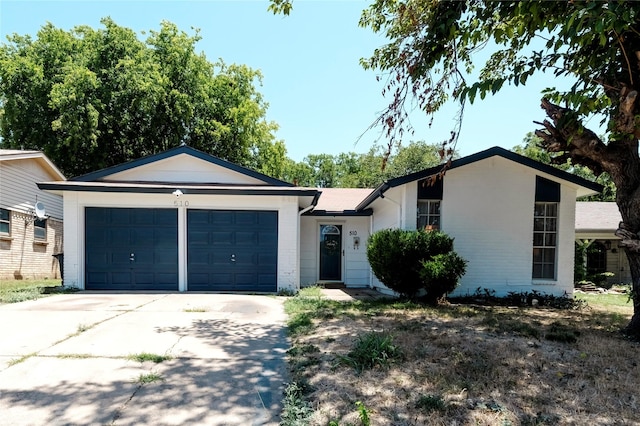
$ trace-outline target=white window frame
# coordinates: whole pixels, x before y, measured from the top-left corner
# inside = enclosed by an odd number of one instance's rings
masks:
[[[441,206],[442,208],[441,200],[431,199],[418,199],[417,214],[416,225],[417,229],[434,230],[441,230],[442,226]],[[421,213],[420,208],[421,203],[426,205],[426,213]],[[432,213],[432,206],[437,205],[437,213]],[[424,226],[421,225],[421,219],[424,219]]]
[[[5,236],[10,236],[11,234],[11,211],[7,209],[1,208],[0,207],[0,212],[5,213],[6,211],[6,219],[4,219],[0,214],[0,223],[2,224],[6,223],[8,228],[7,232],[0,230],[0,235]]]
[[[558,248],[558,230],[559,202],[535,202],[534,211],[533,238],[532,277],[535,280],[557,280]],[[548,272],[545,272],[551,264],[553,274],[549,276]],[[555,207],[555,215],[550,214],[551,207]],[[540,207],[544,206],[542,215],[538,213]],[[551,251],[554,254],[550,255]],[[539,267],[537,272],[536,267]]]
[[[39,241],[46,241],[47,237],[47,220],[46,218],[44,219],[36,219],[33,221],[34,231],[34,240]],[[40,235],[38,234],[38,230],[43,230],[44,235]],[[42,226],[39,225],[42,224]]]

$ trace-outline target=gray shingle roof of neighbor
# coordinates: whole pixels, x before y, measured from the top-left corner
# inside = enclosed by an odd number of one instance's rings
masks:
[[[615,202],[576,202],[575,228],[576,232],[593,232],[597,231],[604,232],[613,232],[618,229],[619,222],[622,221],[621,215]]]

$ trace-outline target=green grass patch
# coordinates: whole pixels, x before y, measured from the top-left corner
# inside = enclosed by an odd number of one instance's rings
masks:
[[[308,424],[313,413],[313,409],[310,403],[305,398],[305,391],[304,386],[302,386],[296,382],[292,382],[287,385],[284,391],[283,410],[281,416],[280,426],[302,426]]]
[[[132,354],[128,356],[127,355],[127,359],[135,361],[142,362],[150,361],[156,363],[160,363],[172,359],[172,357],[167,355],[161,355],[143,352],[144,353]]]
[[[369,332],[358,337],[351,351],[345,356],[340,356],[340,362],[354,368],[359,372],[368,369],[372,369],[378,367],[386,368],[403,358],[403,354],[400,348],[394,344],[392,335],[385,332]]]
[[[16,303],[30,300],[34,300],[56,292],[62,292],[64,288],[61,285],[61,280],[2,280],[0,283],[0,303]]]
[[[163,381],[164,379],[161,375],[153,372],[145,374],[140,374],[138,378],[134,381],[142,385],[152,383],[159,381]]]
[[[444,411],[447,407],[446,403],[440,395],[430,395],[420,395],[415,404],[416,408],[426,412],[439,411]]]
[[[64,354],[59,354],[55,357],[57,358],[64,359],[83,359],[92,358],[93,356],[92,354],[80,353],[66,353]]]
[[[35,352],[23,356],[19,358],[12,359],[8,362],[8,366],[12,366],[21,363],[34,356],[38,354]]]
[[[578,293],[574,295],[576,299],[583,300],[587,302],[589,306],[599,306],[604,308],[613,307],[627,307],[631,308],[633,307],[632,303],[629,299],[629,295],[620,293],[620,294],[615,293],[599,294]]]
[[[553,322],[550,326],[548,330],[545,334],[545,339],[552,341],[560,342],[565,343],[576,343],[581,332],[562,324],[558,322]]]

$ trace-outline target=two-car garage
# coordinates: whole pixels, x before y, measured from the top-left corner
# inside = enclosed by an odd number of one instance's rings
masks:
[[[135,208],[85,207],[85,290],[178,290],[180,265],[178,209],[160,208]],[[278,242],[278,211],[186,209],[186,291],[242,291],[273,292],[277,290]]]

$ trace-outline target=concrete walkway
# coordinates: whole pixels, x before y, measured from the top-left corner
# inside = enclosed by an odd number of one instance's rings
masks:
[[[132,425],[275,425],[279,423],[283,385],[287,381],[285,355],[288,345],[285,332],[286,317],[282,308],[283,298],[264,296],[209,294],[104,294],[84,292],[75,294],[57,295],[34,301],[0,306],[0,425],[65,425],[69,424]],[[163,362],[139,362],[128,357],[143,353],[171,357]]]

